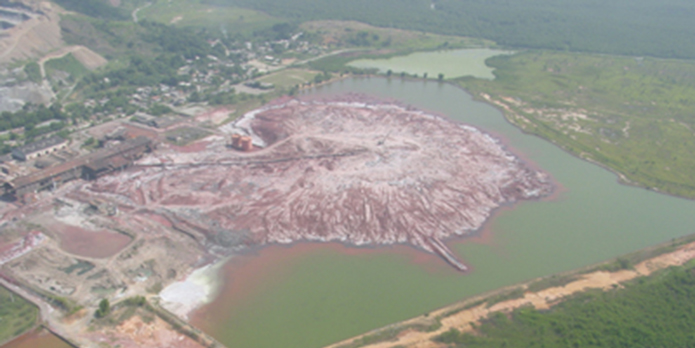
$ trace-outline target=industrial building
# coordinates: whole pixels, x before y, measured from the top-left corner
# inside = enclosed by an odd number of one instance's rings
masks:
[[[31,160],[39,157],[48,155],[53,152],[67,148],[67,140],[57,136],[52,136],[47,138],[21,146],[12,150],[12,157],[18,160],[25,161]]]
[[[97,151],[25,176],[19,177],[4,184],[5,194],[19,198],[29,193],[56,186],[70,180],[81,178],[90,180],[130,165],[145,153],[154,149],[152,140],[143,136],[127,140],[120,144],[111,148],[103,149]]]

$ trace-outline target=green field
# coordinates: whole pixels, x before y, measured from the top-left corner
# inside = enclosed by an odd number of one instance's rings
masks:
[[[292,87],[299,84],[300,85],[312,81],[319,72],[303,69],[286,69],[259,78],[256,80],[263,82],[271,83],[278,87],[283,88]]]
[[[281,21],[268,15],[257,11],[235,7],[222,7],[204,4],[199,0],[155,0],[152,5],[144,8],[138,12],[138,19],[150,20],[168,24],[173,24],[179,26],[186,26],[205,27],[214,30],[225,30],[228,34],[232,34],[236,31],[243,30],[256,29],[268,26]]]
[[[496,69],[494,81],[462,79],[459,84],[474,93],[486,93],[509,107],[508,118],[526,131],[539,135],[575,154],[598,162],[624,175],[627,181],[674,195],[695,198],[695,159],[692,155],[695,146],[695,61],[688,61],[550,52],[530,51],[511,56],[500,56],[488,59],[487,64]]]
[[[88,69],[83,66],[71,53],[63,57],[49,60],[45,64],[46,74],[50,76],[54,74],[58,71],[61,71],[69,74],[73,80],[74,80],[82,76],[88,72]]]
[[[38,315],[38,309],[32,304],[20,297],[14,294],[4,287],[0,286],[0,343],[5,342],[10,339],[20,335],[26,332],[35,326]]]

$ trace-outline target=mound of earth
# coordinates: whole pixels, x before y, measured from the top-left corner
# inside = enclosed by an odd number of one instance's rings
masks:
[[[340,241],[355,245],[372,245],[406,243],[441,255],[457,268],[466,269],[440,240],[456,235],[462,235],[480,228],[494,209],[505,203],[544,196],[552,190],[548,176],[527,166],[489,135],[473,127],[398,105],[383,103],[361,103],[356,95],[333,101],[285,100],[255,111],[222,130],[251,135],[259,149],[251,152],[243,152],[227,148],[224,139],[217,137],[202,150],[189,152],[161,149],[121,174],[102,178],[81,188],[74,196],[99,197],[119,202],[122,210],[135,214],[157,214],[171,221],[175,227],[193,234],[201,234],[209,245],[225,248],[272,243],[291,243],[297,241]]]

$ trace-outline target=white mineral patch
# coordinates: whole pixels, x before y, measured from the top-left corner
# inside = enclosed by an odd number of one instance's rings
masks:
[[[210,302],[215,298],[219,285],[217,280],[220,267],[226,262],[226,259],[213,264],[205,266],[194,271],[184,280],[173,283],[168,286],[160,292],[159,296],[163,307],[173,313],[187,321],[189,313],[201,306]]]

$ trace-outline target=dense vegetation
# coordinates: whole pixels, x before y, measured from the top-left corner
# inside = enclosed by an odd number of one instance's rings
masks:
[[[606,292],[594,291],[581,294],[554,307],[549,312],[540,312],[532,308],[523,308],[512,312],[511,319],[499,312],[476,329],[477,335],[462,333],[452,330],[440,336],[439,341],[453,344],[457,347],[618,347],[690,347],[695,345],[695,271],[691,268],[672,268],[654,276],[638,279],[624,289]]]
[[[529,0],[517,1],[493,0],[353,0],[207,0],[208,3],[235,5],[263,11],[275,16],[301,21],[324,19],[355,20],[378,26],[399,28],[438,33],[486,38],[507,46],[654,56],[665,57],[695,58],[695,46],[687,44],[695,34],[695,3],[687,0],[667,0],[658,2],[650,0],[619,0],[607,1],[585,0]]]
[[[543,52],[526,52],[511,56],[499,56],[488,59],[487,64],[496,68],[494,81],[467,79],[460,80],[461,85],[473,92],[483,92],[504,103],[513,111],[509,119],[526,131],[537,134],[580,156],[597,161],[622,174],[630,181],[672,194],[695,198],[695,159],[692,155],[695,142],[695,62],[654,59],[637,59],[613,56]]]
[[[20,297],[12,293],[4,287],[0,286],[0,343],[4,342],[29,330],[35,325],[38,314],[38,309],[32,304]]]
[[[54,104],[48,108],[43,105],[36,105],[29,103],[20,110],[15,112],[7,112],[7,111],[0,113],[0,131],[3,131],[12,129],[22,127],[27,131],[34,129],[37,124],[50,120],[68,120],[68,115],[61,110],[62,106],[58,104]]]
[[[27,76],[27,78],[31,81],[35,83],[40,83],[42,79],[39,65],[35,62],[30,62],[25,65],[24,70],[24,71]]]
[[[189,77],[177,74],[177,69],[185,64],[187,59],[194,59],[214,55],[224,54],[221,46],[211,47],[201,36],[205,33],[200,33],[190,29],[183,29],[147,21],[136,23],[124,23],[73,17],[62,21],[67,40],[77,43],[82,41],[93,42],[92,47],[101,53],[118,61],[107,68],[84,76],[76,88],[91,94],[117,87],[121,88],[143,86],[155,86],[161,84],[173,86]]]

